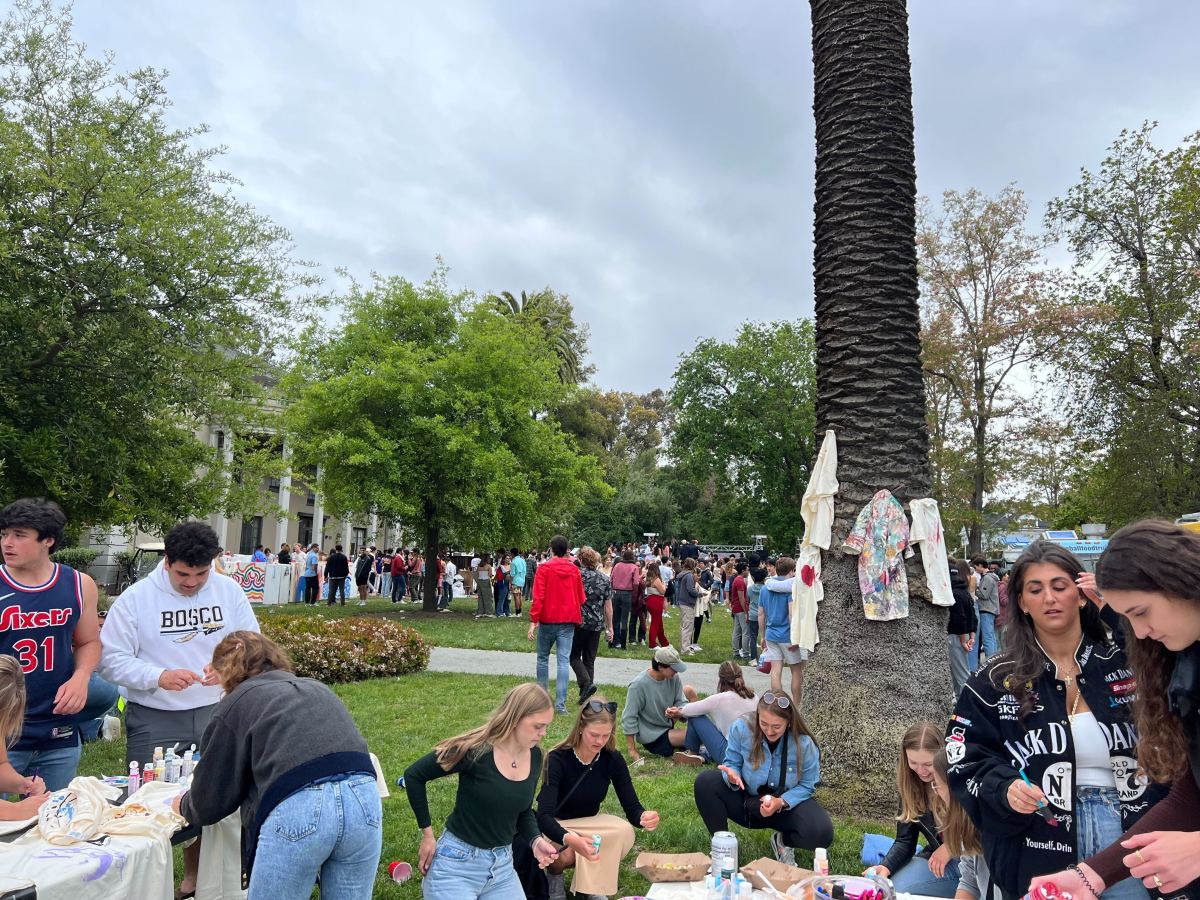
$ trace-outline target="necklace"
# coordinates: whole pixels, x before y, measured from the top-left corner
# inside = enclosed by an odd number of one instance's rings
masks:
[[[1074,701],[1072,702],[1069,717],[1073,718],[1076,714],[1081,698],[1081,690],[1074,684],[1076,672],[1073,671],[1061,677],[1069,694],[1074,685],[1076,691]],[[1056,675],[1061,667],[1059,663],[1055,660]],[[1073,659],[1071,668],[1077,670],[1077,664]]]
[[[502,751],[511,757],[510,767],[514,770],[518,768],[518,762],[515,754],[512,754],[511,751],[506,750]]]

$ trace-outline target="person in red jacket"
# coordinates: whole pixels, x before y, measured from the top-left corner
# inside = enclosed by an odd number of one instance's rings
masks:
[[[569,544],[565,537],[557,534],[550,542],[552,557],[537,567],[533,583],[528,640],[537,639],[537,682],[548,691],[549,654],[553,646],[557,656],[556,699],[555,708],[557,713],[565,713],[570,669],[569,663],[575,626],[581,624],[581,611],[585,598],[580,570],[567,556]]]

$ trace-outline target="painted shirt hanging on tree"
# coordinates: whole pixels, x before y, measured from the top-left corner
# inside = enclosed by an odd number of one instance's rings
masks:
[[[922,561],[933,605],[951,607],[954,603],[949,576],[947,551],[943,527],[937,502],[931,498],[911,500],[910,505],[912,520],[910,544],[921,544]]]
[[[854,528],[843,545],[843,551],[859,555],[858,572],[866,619],[876,621],[887,621],[907,617],[909,609],[908,587],[904,561],[909,541],[909,525],[902,506],[888,490],[880,490],[859,513]]]

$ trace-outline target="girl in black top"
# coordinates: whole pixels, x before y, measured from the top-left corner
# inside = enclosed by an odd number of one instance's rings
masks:
[[[617,703],[595,697],[584,704],[568,737],[548,754],[544,783],[538,797],[537,823],[541,833],[563,848],[548,870],[550,900],[560,900],[565,896],[563,871],[572,867],[576,868],[573,889],[577,895],[614,895],[617,891],[619,863],[634,845],[634,827],[654,830],[659,822],[658,812],[644,810],[635,792],[625,760],[617,750],[614,737]],[[626,820],[598,811],[612,785],[624,811]],[[602,839],[599,852],[593,851],[593,836],[599,834]]]
[[[441,742],[405,771],[406,791],[422,834],[418,856],[423,896],[429,900],[488,896],[489,900],[526,900],[512,864],[512,844],[515,837],[529,848],[540,866],[551,864],[558,850],[540,834],[532,808],[535,786],[543,765],[540,744],[555,713],[548,692],[534,682],[515,686],[483,726]],[[456,801],[440,840],[433,836],[426,792],[426,782],[452,774],[459,775]]]

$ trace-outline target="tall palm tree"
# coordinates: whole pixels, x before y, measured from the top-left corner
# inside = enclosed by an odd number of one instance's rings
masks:
[[[546,288],[529,296],[522,290],[519,301],[511,292],[504,291],[497,295],[489,295],[488,300],[500,313],[538,322],[558,361],[558,377],[563,384],[579,384],[586,376],[583,360],[586,353],[587,327],[580,328],[574,321],[572,307],[565,295],[557,295],[550,288]]]
[[[925,588],[910,564],[911,614],[905,619],[883,623],[865,620],[854,558],[837,551],[859,512],[877,490],[888,488],[902,503],[929,495],[930,477],[920,347],[915,226],[915,164],[907,14],[904,0],[811,0],[816,141],[815,242],[815,287],[818,434],[832,428],[838,437],[840,491],[837,498],[833,551],[826,554],[823,578],[826,591],[819,622],[821,642],[807,673],[804,708],[822,744],[822,776],[841,812],[894,814],[892,774],[902,729],[919,718],[945,719],[951,697],[945,637],[946,612],[915,596]]]

